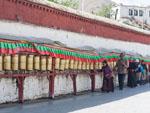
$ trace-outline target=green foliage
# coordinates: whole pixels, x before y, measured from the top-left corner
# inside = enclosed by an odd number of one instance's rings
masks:
[[[111,18],[111,14],[113,13],[112,9],[113,5],[111,4],[107,5],[103,5],[101,9],[96,13],[96,15],[101,16],[108,18]]]
[[[61,5],[65,5],[63,6],[69,7],[74,9],[78,9],[79,5],[79,1],[71,0],[47,0],[49,1],[60,4]]]

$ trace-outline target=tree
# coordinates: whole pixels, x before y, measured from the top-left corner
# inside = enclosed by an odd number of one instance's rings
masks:
[[[96,13],[96,15],[101,16],[108,18],[111,18],[112,13],[113,15],[113,9],[112,11],[113,5],[111,4],[107,5],[103,5],[101,9]]]
[[[63,6],[69,7],[74,9],[78,9],[79,5],[79,1],[73,0],[47,0],[49,1],[60,4],[61,5],[65,5]]]

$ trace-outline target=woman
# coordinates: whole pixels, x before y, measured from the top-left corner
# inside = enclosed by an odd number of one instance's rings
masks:
[[[103,82],[102,91],[103,91],[106,92],[104,91],[108,92],[112,91],[113,93],[114,89],[114,85],[113,80],[112,71],[108,64],[106,60],[104,62],[103,60],[103,65],[101,70],[103,73],[104,78],[103,76]]]

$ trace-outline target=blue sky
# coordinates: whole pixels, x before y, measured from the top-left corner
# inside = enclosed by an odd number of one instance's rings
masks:
[[[125,5],[131,5],[144,6],[150,6],[150,0],[111,0],[116,2],[119,3],[123,3]]]

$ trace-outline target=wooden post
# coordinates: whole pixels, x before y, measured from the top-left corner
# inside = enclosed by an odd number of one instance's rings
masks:
[[[71,76],[73,83],[73,87],[74,95],[77,95],[77,91],[76,82],[77,74],[72,74]]]
[[[95,74],[96,76],[95,72],[95,62],[94,64],[94,68],[93,71],[92,69],[90,73],[91,83],[91,91],[94,92],[95,90]]]
[[[23,84],[24,86],[24,81],[25,77],[19,77],[17,78],[18,84],[18,94],[19,98],[18,96],[19,100],[19,103],[23,103],[24,101],[24,97],[23,99],[24,94],[23,93],[24,88]]]

